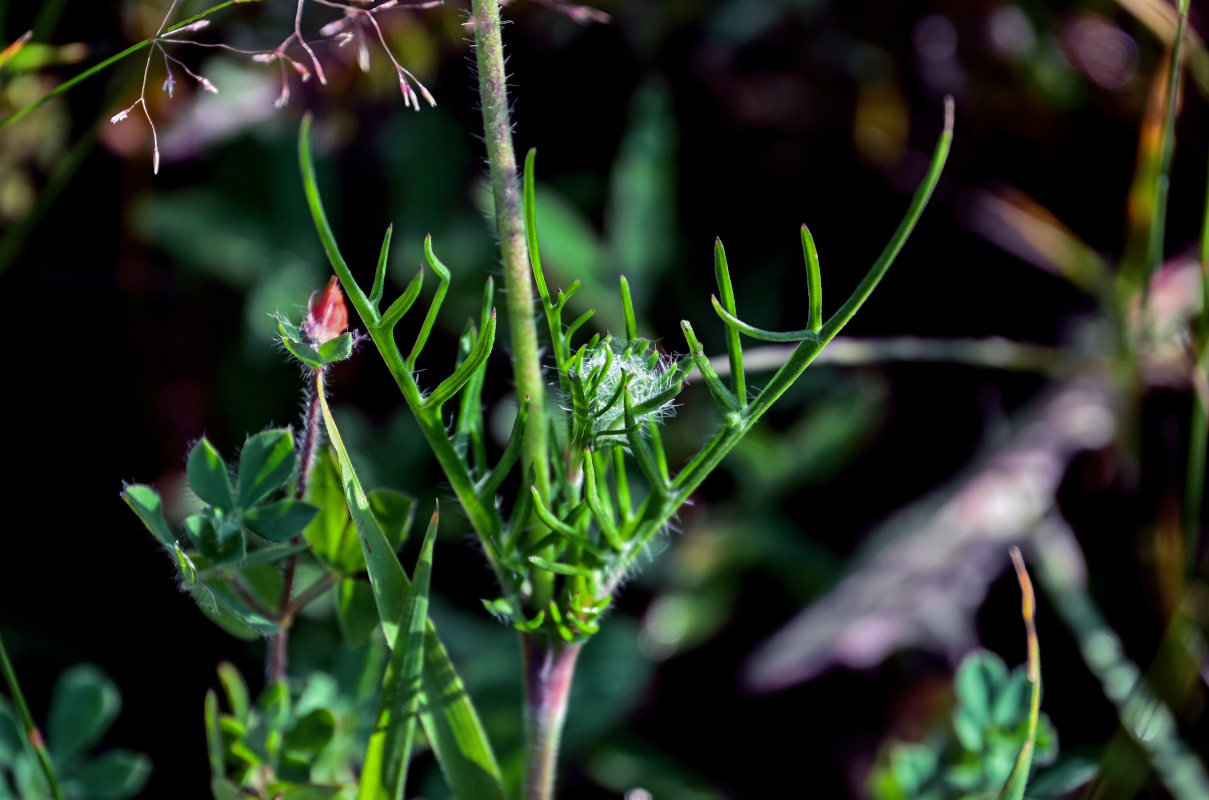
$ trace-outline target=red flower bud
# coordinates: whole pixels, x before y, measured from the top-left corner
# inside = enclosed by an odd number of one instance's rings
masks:
[[[348,313],[337,276],[333,276],[322,291],[312,294],[308,302],[308,312],[305,330],[308,337],[316,344],[322,344],[342,334],[348,327]]]

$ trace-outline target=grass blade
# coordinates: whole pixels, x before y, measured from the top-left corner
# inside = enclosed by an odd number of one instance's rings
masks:
[[[1018,548],[1013,547],[1010,552],[1022,593],[1022,615],[1026,627],[1028,642],[1028,676],[1031,687],[1028,734],[1011,773],[999,796],[1000,800],[1023,800],[1025,790],[1030,772],[1039,722],[1041,690],[1039,644],[1035,624],[1035,598],[1031,581]]]
[[[454,795],[463,800],[504,800],[505,796],[500,770],[479,718],[432,624],[429,620],[425,630],[422,681],[422,691],[426,700],[420,710],[421,722]],[[370,511],[369,504],[330,411],[321,383],[317,392],[330,441],[337,453],[346,499],[362,545],[386,639],[393,649],[398,640],[399,628],[410,592],[410,582],[384,534]]]
[[[397,642],[384,676],[376,723],[369,740],[358,793],[358,800],[398,800],[402,799],[420,703],[425,634],[434,542],[439,518],[439,507],[433,514],[426,533],[398,629],[405,638]]]

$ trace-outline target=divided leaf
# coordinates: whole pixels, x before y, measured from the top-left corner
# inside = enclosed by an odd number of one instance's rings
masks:
[[[284,485],[294,470],[294,443],[292,435],[288,430],[276,429],[263,432],[248,439],[241,453],[238,480],[238,502],[241,509],[249,509],[261,500]]]
[[[258,535],[268,540],[280,543],[288,542],[303,531],[316,516],[319,509],[309,503],[300,500],[287,499],[273,503],[257,506],[244,513],[244,524]]]
[[[235,504],[234,492],[226,465],[218,452],[204,436],[192,449],[188,457],[186,471],[189,484],[194,493],[205,503],[224,510],[232,510]]]
[[[59,678],[52,698],[47,733],[48,746],[57,761],[63,762],[87,750],[97,743],[112,724],[122,706],[117,686],[97,666],[83,663],[70,669]]]

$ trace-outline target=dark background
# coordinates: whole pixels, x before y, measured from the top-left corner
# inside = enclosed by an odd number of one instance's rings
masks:
[[[247,432],[292,422],[298,406],[297,374],[274,347],[267,312],[299,309],[327,272],[303,203],[293,147],[301,111],[314,112],[325,199],[347,257],[367,275],[386,225],[395,222],[391,278],[396,291],[419,263],[425,232],[455,277],[429,366],[437,375],[488,274],[499,274],[491,234],[479,208],[484,159],[461,2],[440,9],[397,13],[388,27],[397,55],[438,97],[437,109],[405,110],[380,47],[367,78],[335,52],[329,88],[294,83],[290,105],[272,113],[275,71],[230,54],[182,48],[172,50],[225,89],[206,107],[188,83],[171,103],[159,95],[163,64],[153,60],[148,92],[162,141],[183,141],[153,177],[146,122],[137,111],[117,127],[105,120],[138,96],[142,54],[74,89],[47,113],[21,123],[47,152],[0,165],[40,192],[70,146],[101,136],[0,273],[7,360],[2,373],[8,511],[0,554],[0,625],[36,714],[45,708],[57,673],[79,661],[100,663],[124,691],[125,710],[105,742],[150,753],[156,766],[146,797],[205,797],[201,699],[224,658],[258,677],[264,648],[227,638],[174,586],[173,569],[117,496],[124,480],[172,485],[189,443],[204,433],[230,456]],[[539,175],[566,214],[542,228],[558,286],[585,272],[608,291],[594,301],[605,321],[617,320],[616,275],[630,277],[645,327],[671,351],[684,350],[677,322],[688,317],[713,354],[725,346],[709,305],[714,236],[726,242],[741,312],[761,327],[802,328],[807,311],[796,228],[809,223],[821,251],[826,307],[837,308],[895,227],[942,125],[942,97],[953,93],[958,111],[953,152],[931,205],[896,265],[846,333],[856,336],[1000,337],[1062,346],[1077,317],[1095,314],[1094,304],[1065,283],[1006,254],[965,225],[976,192],[1016,186],[1112,261],[1125,247],[1126,202],[1144,105],[1163,47],[1151,32],[1112,2],[670,2],[601,2],[614,21],[581,26],[547,6],[519,1],[504,9],[518,152],[539,148]],[[638,786],[652,770],[713,788],[701,797],[857,796],[881,740],[944,719],[949,660],[923,651],[902,652],[870,671],[837,670],[776,695],[745,690],[741,670],[754,648],[833,582],[879,520],[955,476],[1046,385],[1042,377],[952,366],[905,365],[813,369],[766,423],[779,435],[818,400],[865,408],[863,421],[828,462],[789,463],[784,487],[760,494],[761,478],[737,455],[707,483],[663,553],[621,593],[610,638],[587,647],[601,680],[573,699],[563,796],[618,797],[601,777],[626,752]],[[1110,588],[1101,599],[1135,659],[1147,663],[1160,631],[1153,579],[1132,541],[1180,479],[1189,395],[1158,389],[1143,398],[1138,451],[1151,481],[1088,488],[1077,471],[1064,497]],[[368,350],[335,372],[333,391],[374,485],[397,486],[430,503],[446,495],[383,368]],[[449,513],[435,575],[439,609],[468,639],[452,647],[504,706],[516,696],[491,681],[518,661],[512,637],[492,628],[477,601],[493,591],[464,523]],[[1048,711],[1070,747],[1102,747],[1117,723],[1066,632],[1042,609]],[[165,3],[68,3],[48,40],[87,45],[83,63],[44,71],[59,80],[153,32]],[[707,619],[699,641],[657,652],[641,646],[644,615],[690,568],[672,560],[678,542],[724,543],[711,554],[736,560],[700,577],[685,594]],[[1195,242],[1204,199],[1205,103],[1190,90],[1181,118],[1167,242],[1173,254]],[[227,8],[199,39],[270,47],[289,31],[290,2]],[[979,615],[981,638],[1011,664],[1024,660],[1015,585],[1005,574]],[[1079,59],[1075,23],[1093,16],[1130,44],[1115,84]],[[229,136],[206,143],[207,124],[236,120],[220,62],[267,80],[268,100]],[[688,390],[669,444],[682,455],[714,423],[703,386]],[[1023,18],[1033,37],[1024,51],[994,45],[992,30]],[[4,41],[31,26],[38,4],[7,4]],[[493,356],[491,404],[508,396],[506,345]],[[617,212],[650,201],[659,212],[619,226]],[[337,13],[316,6],[306,13],[312,32]],[[586,241],[595,251],[581,265],[568,255]],[[582,724],[575,710],[603,695]],[[5,233],[20,229],[18,202]]]

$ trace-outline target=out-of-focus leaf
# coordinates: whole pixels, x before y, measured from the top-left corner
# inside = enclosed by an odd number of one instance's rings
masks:
[[[610,743],[593,750],[585,764],[587,772],[597,783],[619,796],[636,786],[643,787],[659,800],[722,800],[727,796],[710,786],[648,742],[628,741],[621,744]]]
[[[97,743],[112,724],[121,708],[120,694],[115,684],[98,668],[92,665],[85,664],[73,667],[63,674],[56,685],[51,704],[47,733],[48,747],[56,760],[63,762],[87,750]]]
[[[237,668],[229,662],[221,662],[216,670],[227,697],[229,707],[232,713],[238,720],[247,722],[250,705],[249,692],[245,681]]]
[[[954,688],[961,707],[979,724],[985,726],[992,722],[991,709],[1002,689],[1008,681],[1008,672],[1003,660],[993,653],[986,651],[977,651],[966,656],[961,663],[954,680]]]
[[[125,800],[138,794],[149,779],[151,771],[151,760],[145,755],[122,750],[115,750],[106,753],[87,763],[73,774],[67,787],[75,787],[77,792],[90,800]]]
[[[1038,774],[1030,783],[1028,789],[1028,796],[1040,800],[1065,797],[1080,787],[1090,783],[1099,772],[1099,764],[1097,760],[1083,757],[1066,757],[1052,767]]]
[[[289,751],[299,751],[316,755],[330,742],[335,732],[336,722],[334,715],[329,709],[320,708],[312,711],[301,717],[285,735],[283,741],[283,747]]]
[[[21,726],[12,707],[6,698],[0,696],[0,765],[11,764],[19,754],[25,751],[25,741]]]

